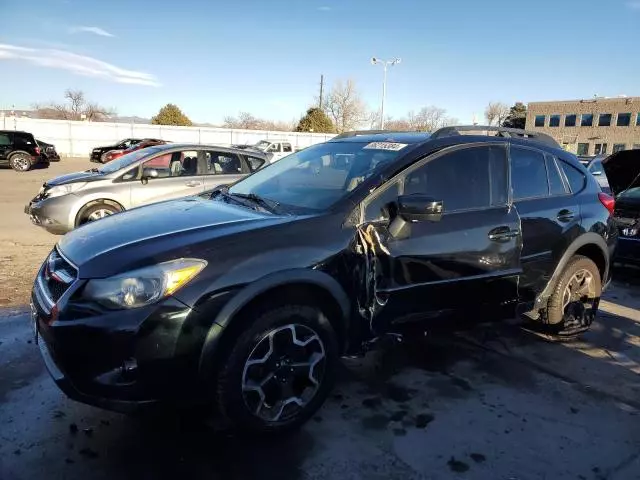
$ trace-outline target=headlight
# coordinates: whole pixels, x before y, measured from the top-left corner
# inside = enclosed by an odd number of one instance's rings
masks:
[[[199,274],[207,264],[205,260],[193,259],[178,259],[103,279],[94,279],[89,281],[83,290],[83,298],[96,302],[108,308],[116,309],[123,308],[127,309],[136,308],[151,304],[175,292]]]
[[[46,197],[55,197],[64,195],[72,193],[79,190],[85,186],[88,182],[80,182],[78,183],[72,183],[63,185],[55,186],[46,191]]]

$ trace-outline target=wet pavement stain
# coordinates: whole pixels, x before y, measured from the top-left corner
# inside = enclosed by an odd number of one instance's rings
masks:
[[[367,417],[362,418],[361,422],[363,427],[370,430],[382,430],[386,428],[390,420],[388,416],[380,414],[375,414],[375,415]]]
[[[435,417],[431,414],[426,413],[422,413],[422,414],[417,415],[415,421],[415,427],[421,429],[422,429],[426,428],[428,424],[429,424],[433,421]]]
[[[469,466],[468,464],[462,461],[458,460],[454,457],[451,457],[447,464],[452,472],[461,473],[468,471],[470,467]]]
[[[486,461],[486,456],[482,454],[478,453],[471,453],[470,456],[471,459],[477,463],[482,463]]]

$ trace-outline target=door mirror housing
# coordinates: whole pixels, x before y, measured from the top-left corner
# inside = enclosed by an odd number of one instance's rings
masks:
[[[426,195],[420,194],[414,194],[412,195],[402,195],[398,197],[398,214],[407,221],[412,222],[417,222],[428,221],[435,222],[440,221],[444,209],[442,201],[434,199]]]
[[[146,169],[143,169],[143,173],[141,179],[142,184],[147,184],[149,179],[152,178],[157,178],[159,175],[158,171],[155,169],[144,168]]]

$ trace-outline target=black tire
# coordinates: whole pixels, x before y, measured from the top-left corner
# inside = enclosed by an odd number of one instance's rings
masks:
[[[103,212],[107,213],[103,216],[108,216],[119,212],[122,210],[119,207],[110,203],[101,202],[84,209],[78,217],[77,226],[99,219],[100,218],[93,218],[99,216],[99,212]]]
[[[548,331],[553,340],[572,339],[588,329],[596,313],[599,300],[602,291],[600,271],[595,263],[587,257],[576,255],[569,261],[561,275],[548,302],[546,315]],[[584,302],[572,301],[565,309],[564,304],[566,300],[565,296],[568,284],[577,273],[587,271],[591,276],[590,286],[593,291],[587,297],[583,297]],[[584,321],[580,321],[578,317],[587,315]]]
[[[31,157],[26,154],[22,153],[16,153],[10,157],[9,163],[13,170],[21,172],[25,172],[30,170],[34,166]]]
[[[241,432],[255,434],[278,434],[292,430],[302,425],[320,408],[330,392],[335,380],[339,356],[338,345],[335,333],[328,320],[321,310],[311,305],[278,305],[252,311],[253,322],[235,341],[231,351],[218,374],[216,385],[216,395],[219,412],[232,429]],[[318,336],[324,350],[325,360],[321,368],[314,372],[314,367],[309,370],[316,378],[318,385],[314,393],[302,407],[291,404],[288,408],[291,415],[281,420],[269,421],[252,412],[243,393],[245,365],[257,348],[264,346],[260,342],[268,338],[270,333],[278,332],[274,335],[288,335],[286,326],[293,324],[304,332],[308,329]],[[271,381],[275,382],[271,389],[287,388],[281,386],[276,375]],[[320,348],[314,339],[310,346]],[[271,371],[264,363],[259,368]],[[267,404],[258,399],[261,408]],[[278,411],[277,402],[273,408]]]

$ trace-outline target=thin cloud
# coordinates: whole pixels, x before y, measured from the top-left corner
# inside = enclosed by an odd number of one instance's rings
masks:
[[[329,6],[321,6],[317,8],[317,10],[326,12],[331,11],[332,8]]]
[[[640,0],[633,0],[626,3],[627,7],[633,10],[640,10]]]
[[[69,28],[69,33],[73,34],[76,33],[91,33],[99,36],[108,37],[114,37],[114,35],[99,27],[91,26],[77,26]]]
[[[0,60],[20,60],[38,66],[66,70],[78,75],[99,78],[116,83],[133,84],[157,87],[162,86],[153,74],[125,69],[91,57],[77,54],[65,50],[55,49],[38,49],[5,44],[0,44]]]

